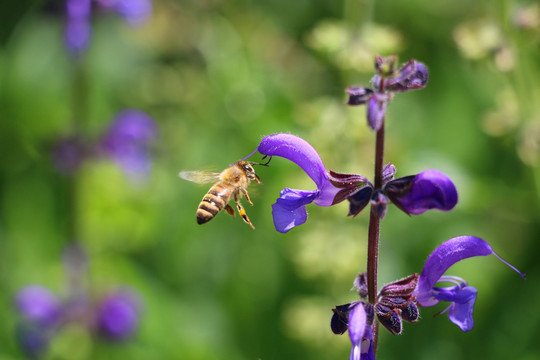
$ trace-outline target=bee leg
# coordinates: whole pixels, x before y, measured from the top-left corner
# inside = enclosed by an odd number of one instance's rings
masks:
[[[243,188],[240,189],[243,194],[250,205],[253,206],[253,204],[249,197],[247,190]]]
[[[226,206],[224,208],[225,211],[234,218],[235,216],[235,212],[233,208],[233,207],[228,204],[226,204]]]
[[[237,209],[244,222],[251,226],[252,229],[256,229],[255,228],[251,222],[245,210],[237,197],[235,197],[235,201]]]

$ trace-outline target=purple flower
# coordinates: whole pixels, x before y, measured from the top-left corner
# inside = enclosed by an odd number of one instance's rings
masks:
[[[91,32],[91,16],[92,0],[67,0],[66,7],[67,20],[65,34],[65,41],[68,49],[73,55],[78,55],[87,49]],[[152,4],[150,0],[94,0],[102,7],[113,11],[124,17],[129,24],[139,24],[145,21],[152,11]]]
[[[294,227],[303,224],[307,219],[307,212],[304,206],[312,202],[320,206],[330,206],[334,204],[334,200],[339,189],[333,186],[329,179],[327,171],[319,155],[311,145],[304,140],[291,134],[278,133],[263,138],[257,149],[260,153],[266,156],[277,156],[285,158],[293,162],[303,169],[307,174],[317,185],[317,189],[310,191],[285,188],[281,191],[280,196],[272,207],[272,213],[275,227],[278,232],[285,233]]]
[[[362,105],[367,104],[367,120],[368,124],[373,130],[377,131],[381,129],[384,123],[384,119],[388,102],[392,99],[393,93],[398,92],[403,92],[411,90],[424,88],[426,86],[429,76],[427,68],[424,64],[412,59],[399,69],[395,70],[397,59],[395,56],[383,58],[377,55],[375,65],[377,73],[374,75],[371,81],[374,89],[359,87],[352,87],[345,90],[349,96],[347,103],[349,105]]]
[[[387,183],[385,187],[385,192],[393,203],[399,208],[408,214],[419,215],[430,209],[437,209],[445,211],[449,211],[457,204],[458,198],[457,191],[453,183],[448,176],[441,172],[436,170],[427,170],[415,175],[393,180]]]
[[[17,308],[27,321],[46,327],[52,327],[59,323],[62,317],[63,308],[59,299],[47,288],[39,285],[30,285],[21,289],[16,296],[15,303]]]
[[[134,109],[129,109],[121,112],[116,116],[111,126],[105,136],[102,142],[102,147],[110,158],[114,161],[128,174],[143,175],[147,175],[151,168],[151,162],[149,152],[151,143],[157,136],[157,126],[152,118],[144,112]]]
[[[493,254],[500,260],[514,270],[524,278],[526,276],[510,264],[505,261],[492,250],[488,243],[479,238],[471,236],[461,236],[448,240],[441,245],[430,255],[425,264],[422,272],[418,279],[417,286],[413,294],[416,296],[416,301],[419,305],[424,307],[436,305],[440,301],[447,301],[451,304],[442,312],[447,312],[451,321],[457,325],[464,331],[468,331],[472,329],[474,325],[472,315],[476,298],[477,291],[474,287],[470,286],[461,278],[450,276],[443,276],[447,269],[456,263],[464,259],[477,256],[485,256]],[[441,282],[453,283],[453,285],[446,287],[436,287],[435,285]]]
[[[370,182],[361,182],[355,183],[350,180],[353,175],[346,177],[341,174],[331,171],[331,182],[336,186],[347,190],[347,198],[350,202],[349,215],[355,216],[362,211],[367,204],[371,204],[377,216],[382,219],[386,212],[386,208],[389,200],[407,214],[419,215],[430,209],[438,209],[444,211],[449,211],[457,204],[458,198],[455,186],[448,176],[436,170],[427,170],[415,175],[394,179],[395,167],[388,163],[383,172],[383,181],[382,190],[375,190]]]
[[[139,300],[132,292],[126,291],[121,291],[108,295],[99,305],[97,311],[97,317],[98,329],[103,336],[112,340],[123,340],[131,336],[136,330],[138,326],[139,307]]]

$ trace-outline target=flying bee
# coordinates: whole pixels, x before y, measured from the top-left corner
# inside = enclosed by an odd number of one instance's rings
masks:
[[[240,201],[243,194],[251,206],[253,204],[248,195],[247,188],[251,181],[262,184],[258,176],[253,169],[253,165],[260,165],[267,166],[269,162],[262,164],[245,161],[239,161],[219,173],[213,173],[201,171],[183,171],[179,173],[180,178],[198,183],[206,183],[215,182],[199,204],[196,214],[198,224],[203,224],[211,220],[223,209],[230,215],[234,217],[235,213],[233,207],[228,204],[231,198],[234,200],[237,210],[243,221],[255,229]]]

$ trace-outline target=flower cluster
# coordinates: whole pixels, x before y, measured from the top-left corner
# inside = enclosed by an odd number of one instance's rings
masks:
[[[67,0],[66,4],[67,22],[65,32],[65,42],[68,49],[72,54],[79,54],[87,49],[90,38],[91,30],[91,21],[92,3],[103,9],[115,12],[124,17],[127,22],[134,25],[140,24],[145,21],[152,11],[152,4],[150,0]]]
[[[108,157],[120,166],[128,176],[145,176],[151,171],[151,163],[150,154],[151,146],[158,134],[157,126],[153,119],[143,111],[132,109],[126,109],[116,115],[107,131],[97,140],[86,139],[79,136],[70,136],[58,141],[53,151],[53,161],[55,166],[60,172],[68,174],[74,173],[87,160],[94,157]]]
[[[279,133],[264,137],[255,150],[266,157],[281,157],[296,163],[316,184],[316,190],[303,190],[284,188],[271,208],[275,227],[278,232],[284,233],[307,221],[306,205],[312,202],[320,206],[332,206],[345,200],[349,202],[349,216],[356,216],[369,204],[371,209],[368,236],[368,271],[357,276],[354,283],[361,300],[334,307],[331,322],[331,330],[336,334],[342,334],[348,331],[352,346],[350,360],[374,360],[376,351],[378,323],[382,325],[391,333],[397,335],[402,334],[403,320],[413,323],[419,320],[419,307],[433,306],[444,300],[450,304],[440,313],[447,313],[450,320],[464,331],[473,329],[473,313],[477,290],[459,277],[444,275],[447,269],[457,262],[472,257],[494,255],[524,278],[524,274],[498,256],[485,240],[472,236],[460,236],[444,242],[429,256],[420,275],[414,274],[388,284],[377,291],[377,265],[380,221],[384,219],[389,203],[409,215],[418,215],[432,209],[448,211],[454,208],[458,200],[457,188],[447,175],[437,170],[426,170],[414,175],[395,178],[396,168],[390,162],[383,166],[384,150],[384,124],[387,105],[395,94],[425,87],[428,80],[428,71],[424,64],[411,60],[398,69],[396,56],[384,58],[377,56],[375,63],[376,72],[371,81],[374,88],[356,87],[346,89],[349,96],[348,105],[367,105],[367,120],[369,127],[376,132],[375,155],[375,178],[373,182],[359,174],[340,173],[326,168],[320,156],[308,142],[291,134]]]
[[[95,336],[113,341],[119,341],[127,339],[133,335],[138,328],[141,306],[139,298],[134,291],[126,287],[114,289],[101,296],[95,297],[91,296],[85,288],[81,286],[84,264],[73,265],[73,258],[80,259],[84,257],[79,248],[70,248],[66,253],[65,261],[71,280],[66,289],[68,294],[65,298],[60,298],[44,285],[31,285],[21,288],[15,298],[15,306],[21,316],[17,331],[17,338],[24,352],[32,357],[39,357],[45,353],[49,344],[53,339],[66,325],[77,324]]]
[[[416,322],[419,316],[418,307],[427,307],[436,305],[442,300],[450,303],[441,313],[448,313],[449,319],[464,331],[472,330],[474,323],[472,317],[477,294],[477,290],[462,279],[454,276],[443,276],[447,269],[457,262],[472,257],[494,255],[524,278],[526,276],[497,255],[485,240],[472,236],[460,236],[449,240],[440,245],[428,258],[420,275],[415,274],[384,286],[380,291],[375,305],[366,302],[367,291],[365,285],[365,274],[360,274],[355,281],[355,285],[362,300],[348,304],[340,305],[333,309],[334,313],[331,322],[332,331],[336,334],[342,334],[348,330],[352,345],[351,360],[368,359],[374,359],[372,347],[374,313],[382,325],[393,334],[401,334],[402,328],[402,320]],[[437,287],[438,283],[450,283],[454,285],[444,287]]]
[[[385,58],[377,56],[375,62],[376,73],[371,80],[373,88],[357,87],[348,88],[346,91],[349,96],[347,104],[354,106],[367,104],[367,120],[369,127],[376,131],[380,130],[383,125],[386,112],[387,105],[395,92],[403,92],[411,90],[424,88],[428,80],[428,71],[425,65],[412,59],[407,64],[396,70],[397,57],[393,56]]]

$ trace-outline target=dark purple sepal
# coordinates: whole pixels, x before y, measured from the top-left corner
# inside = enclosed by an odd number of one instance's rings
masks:
[[[351,87],[346,89],[346,92],[349,96],[348,100],[346,104],[351,106],[362,105],[366,104],[366,103],[372,95],[373,94],[373,90],[369,88],[359,87]]]
[[[334,334],[340,335],[346,332],[348,328],[348,318],[350,311],[350,303],[343,305],[339,305],[332,309],[333,313],[331,320],[331,329]]]
[[[376,190],[373,194],[370,203],[371,201],[371,210],[378,218],[382,220],[386,214],[388,206],[389,201],[386,195],[380,190]]]
[[[457,191],[453,183],[448,176],[441,172],[436,170],[426,170],[414,176],[410,176],[390,181],[385,187],[384,190],[392,202],[400,209],[408,214],[419,215],[430,209],[438,209],[444,211],[448,211],[454,208],[457,203],[458,199]]]
[[[365,272],[363,273],[359,273],[355,279],[353,283],[358,292],[360,297],[363,298],[367,298],[368,294],[367,278],[367,274]]]
[[[409,301],[408,296],[407,297],[397,296],[385,296],[381,298],[380,298],[378,302],[378,304],[383,305],[389,308],[394,309],[400,309],[404,308],[408,305]]]
[[[410,301],[407,306],[401,309],[401,315],[402,319],[407,321],[410,322],[417,322],[419,317],[419,311],[417,305],[412,301]]]
[[[375,311],[378,319],[381,324],[394,335],[400,335],[402,332],[402,321],[399,315],[397,310],[391,309],[388,311],[385,311],[389,309],[381,305],[380,307],[378,303],[375,307]]]
[[[355,174],[348,174],[340,173],[330,170],[329,170],[328,174],[328,178],[331,184],[335,187],[341,189],[336,194],[333,201],[332,205],[336,204],[343,201],[353,194],[357,192],[359,189],[371,184],[368,179],[361,175]]]
[[[418,282],[418,274],[414,274],[399,280],[393,282],[386,285],[380,290],[378,295],[379,297],[384,296],[410,296],[416,287]]]
[[[359,214],[366,206],[370,202],[372,195],[374,189],[370,186],[365,186],[353,194],[346,198],[350,201],[349,207],[349,211],[348,216],[355,216]]]

